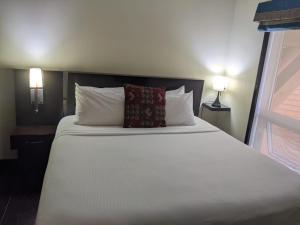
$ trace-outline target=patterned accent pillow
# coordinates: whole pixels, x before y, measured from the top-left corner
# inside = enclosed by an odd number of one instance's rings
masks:
[[[166,102],[165,97],[165,88],[159,88],[147,87],[132,85],[125,85],[125,105],[124,128],[139,128],[144,127],[148,128],[155,127],[166,127],[165,116],[165,106]]]

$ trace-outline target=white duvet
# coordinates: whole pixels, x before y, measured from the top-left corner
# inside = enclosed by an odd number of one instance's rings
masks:
[[[196,126],[188,127],[174,127],[146,129],[126,129],[118,127],[90,127],[74,125],[74,117],[70,116],[65,118],[60,122],[52,148],[42,190],[36,225],[222,225],[300,225],[300,176],[268,158],[253,151],[246,146],[218,129],[199,119]]]

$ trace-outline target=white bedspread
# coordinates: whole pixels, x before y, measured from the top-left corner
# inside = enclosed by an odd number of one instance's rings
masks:
[[[196,126],[190,127],[175,127],[148,129],[127,129],[116,127],[90,127],[73,125],[73,116],[62,119],[53,143],[45,177],[39,207],[37,219],[37,225],[218,225],[300,225],[300,176],[268,158],[253,151],[246,146],[218,129],[199,119]]]

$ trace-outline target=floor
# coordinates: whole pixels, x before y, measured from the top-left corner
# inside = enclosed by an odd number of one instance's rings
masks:
[[[16,163],[12,161],[0,161],[0,225],[34,225],[37,211],[40,194],[39,192],[35,192],[24,190],[16,171]]]

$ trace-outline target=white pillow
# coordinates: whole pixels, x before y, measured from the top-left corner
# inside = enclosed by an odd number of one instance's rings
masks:
[[[112,92],[123,93],[124,95],[124,87],[109,87],[101,88],[90,86],[81,86],[77,83],[75,83],[76,88],[77,87],[79,87],[83,90],[92,90],[103,93],[104,92]]]
[[[170,95],[174,95],[183,94],[185,93],[185,86],[181,86],[180,88],[173,90],[166,91],[166,97]]]
[[[77,116],[76,124],[83,125],[122,126],[124,121],[124,110],[125,96],[123,87],[109,88],[100,88],[88,86],[81,86],[76,83],[75,93],[76,101],[76,118]],[[180,88],[166,92],[166,121],[167,125],[194,125],[193,102],[193,93],[184,94],[186,88],[182,85]]]
[[[77,119],[76,124],[83,125],[111,125],[122,126],[124,121],[124,103],[125,99],[124,92],[124,88],[107,88],[103,88],[83,87],[76,84],[75,94],[76,100],[76,115]]]
[[[113,92],[124,93],[124,87],[120,87],[104,88],[100,88],[89,86],[80,86],[81,89],[90,90],[92,89],[101,92]],[[171,95],[184,94],[185,92],[185,86],[182,86],[177,89],[174,90],[170,90],[166,91],[166,96]],[[77,83],[75,83],[76,87],[79,86]]]
[[[185,94],[179,95],[167,96],[166,99],[166,116],[165,118],[167,127],[168,126],[190,126],[195,125],[194,115],[193,108],[193,91],[190,92]]]

